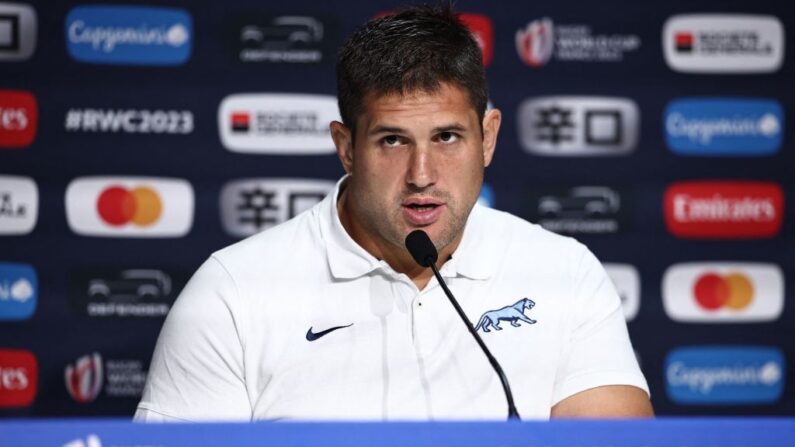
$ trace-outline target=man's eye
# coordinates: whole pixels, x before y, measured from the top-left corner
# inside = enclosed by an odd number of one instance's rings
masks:
[[[400,145],[401,144],[401,140],[399,136],[395,135],[389,135],[385,137],[384,137],[382,141],[385,146],[391,147],[395,147]]]
[[[457,141],[458,139],[458,135],[452,132],[441,132],[439,135],[439,140],[444,143],[452,143]]]

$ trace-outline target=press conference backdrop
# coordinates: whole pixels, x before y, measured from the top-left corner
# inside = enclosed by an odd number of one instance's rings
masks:
[[[391,2],[135,1],[123,2],[0,2],[0,416],[40,417],[132,414],[141,393],[155,341],[167,311],[192,272],[213,251],[289,218],[317,203],[342,174],[326,124],[336,118],[334,51],[356,26],[399,5]],[[795,102],[793,54],[786,37],[795,27],[794,7],[786,1],[514,2],[460,1],[457,6],[483,49],[492,105],[504,113],[495,163],[487,170],[482,202],[583,241],[601,258],[621,295],[628,324],[657,412],[664,415],[795,415],[795,382],[791,366],[795,352],[791,282],[795,271],[793,213],[793,146],[788,134]]]

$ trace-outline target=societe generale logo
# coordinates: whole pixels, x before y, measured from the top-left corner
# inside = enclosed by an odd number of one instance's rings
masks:
[[[228,96],[221,102],[218,113],[219,134],[223,145],[232,152],[279,154],[330,154],[335,152],[335,147],[330,135],[329,125],[331,121],[340,121],[336,98],[329,95],[264,93],[260,94],[236,94]]]
[[[0,408],[24,407],[32,405],[36,395],[38,382],[38,364],[36,358],[31,352],[23,350],[0,349]]]
[[[779,318],[783,310],[784,302],[784,277],[781,269],[776,264],[731,262],[691,262],[672,265],[667,269],[663,277],[662,288],[663,302],[666,313],[672,320],[682,322],[743,323],[773,321]]]
[[[672,184],[666,191],[664,197],[664,209],[666,226],[672,235],[682,238],[724,239],[748,239],[771,238],[777,235],[781,229],[784,212],[784,201],[783,192],[780,186],[771,182],[749,181],[685,181]]]
[[[84,177],[73,180],[66,189],[66,208],[68,224],[75,233],[86,236],[129,237],[181,237],[188,233],[192,225],[194,210],[194,194],[190,183],[181,179],[138,177]]]
[[[98,396],[103,384],[103,363],[100,354],[95,352],[93,354],[82,356],[73,364],[67,365],[64,372],[67,391],[74,400],[80,403],[89,403],[94,401]]]
[[[31,93],[19,90],[0,90],[0,148],[20,148],[28,146],[34,141],[37,128],[38,112],[36,99]]]
[[[696,73],[763,73],[777,71],[783,63],[785,35],[783,26],[780,20],[774,16],[738,14],[685,14],[671,17],[665,23],[662,34],[664,55],[667,63],[673,71]]]

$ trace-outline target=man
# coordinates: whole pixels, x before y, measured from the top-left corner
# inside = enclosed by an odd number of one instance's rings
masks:
[[[429,271],[417,265],[404,246],[406,235],[419,228],[427,232],[439,252],[438,267],[469,318],[504,369],[522,418],[652,415],[646,384],[631,349],[618,297],[597,260],[584,246],[507,214],[476,206],[484,171],[493,156],[501,120],[499,110],[486,111],[487,91],[480,51],[466,28],[448,11],[422,7],[372,21],[355,32],[338,54],[338,93],[342,122],[331,122],[331,134],[346,174],[326,200],[295,219],[213,254],[190,281],[175,304],[161,332],[136,420],[385,419],[505,419],[507,404],[497,377]]]

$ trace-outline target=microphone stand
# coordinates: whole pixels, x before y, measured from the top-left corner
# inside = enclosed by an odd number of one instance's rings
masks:
[[[490,352],[470,322],[440,274],[433,259],[430,256],[425,259],[426,263],[432,270],[438,282],[442,288],[461,319],[465,324],[470,333],[475,339],[478,345],[487,358],[491,365],[497,373],[507,399],[508,407],[508,420],[521,420],[514,403],[512,393],[507,380],[501,367],[497,361]]]

